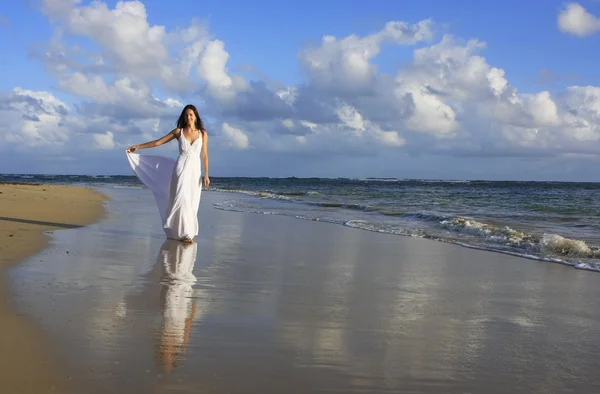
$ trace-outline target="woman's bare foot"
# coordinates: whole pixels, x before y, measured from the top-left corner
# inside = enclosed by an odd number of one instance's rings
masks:
[[[190,238],[185,238],[181,240],[184,244],[188,244],[188,245],[193,243],[193,240]]]

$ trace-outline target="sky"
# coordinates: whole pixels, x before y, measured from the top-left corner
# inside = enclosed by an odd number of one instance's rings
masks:
[[[209,176],[315,177],[588,181],[600,182],[600,0],[573,2],[541,0],[491,2],[471,0],[422,0],[234,1],[202,2],[186,0],[110,1],[55,0],[24,0],[0,4],[0,173],[75,174],[132,174],[124,153],[128,146],[158,139],[172,130],[185,104],[196,104],[208,132]],[[141,153],[177,157],[176,141]]]

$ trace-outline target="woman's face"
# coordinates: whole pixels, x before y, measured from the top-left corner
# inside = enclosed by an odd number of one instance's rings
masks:
[[[190,127],[194,126],[196,121],[196,117],[194,111],[191,109],[187,109],[185,114],[185,118],[187,122],[188,127]]]

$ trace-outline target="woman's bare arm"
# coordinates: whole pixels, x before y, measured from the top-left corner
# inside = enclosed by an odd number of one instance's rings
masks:
[[[159,139],[151,141],[142,144],[130,146],[127,150],[127,152],[132,153],[139,149],[144,149],[157,147],[169,142],[175,138],[177,138],[179,134],[179,129],[174,129],[167,134]]]
[[[202,134],[203,141],[202,142],[202,162],[204,169],[204,187],[208,187],[210,183],[209,175],[208,154],[208,134],[205,130]]]

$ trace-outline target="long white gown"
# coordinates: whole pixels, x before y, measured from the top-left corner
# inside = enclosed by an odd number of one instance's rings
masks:
[[[160,215],[164,231],[167,238],[181,240],[187,238],[193,239],[198,233],[198,221],[197,217],[202,188],[201,165],[202,135],[191,144],[181,133],[178,139],[179,151],[179,156],[176,161],[162,156],[148,155],[142,155],[135,153],[127,153],[128,161],[136,176],[153,192]]]

